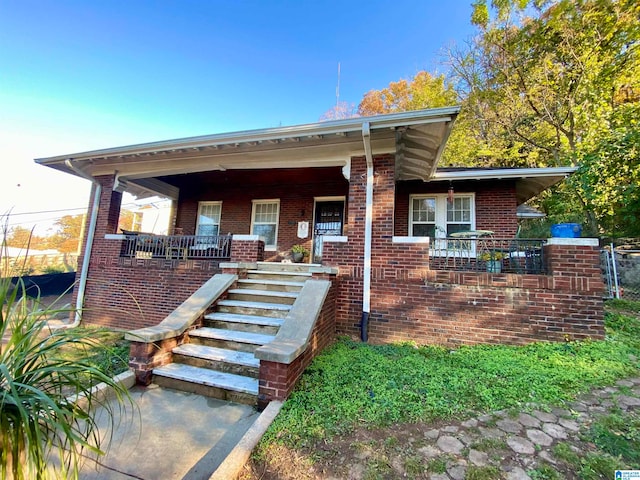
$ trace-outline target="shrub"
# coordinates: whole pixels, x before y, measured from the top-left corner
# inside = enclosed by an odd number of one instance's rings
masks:
[[[119,408],[130,398],[127,391],[108,374],[87,360],[80,358],[72,360],[65,358],[63,352],[68,346],[95,351],[108,347],[93,331],[80,328],[49,331],[46,320],[54,311],[51,306],[43,308],[38,298],[33,302],[27,301],[24,282],[20,279],[13,286],[10,277],[0,278],[0,336],[4,339],[0,346],[0,477],[16,479],[77,478],[84,450],[100,454],[108,444],[96,431],[97,426],[93,416],[96,407],[101,406],[113,425],[115,420],[114,406],[104,396],[93,392],[92,387],[98,383],[104,383],[113,390]]]

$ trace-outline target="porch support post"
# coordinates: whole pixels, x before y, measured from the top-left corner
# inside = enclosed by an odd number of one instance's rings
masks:
[[[82,241],[85,246],[83,254],[78,259],[78,270],[76,277],[78,288],[74,289],[73,298],[76,307],[73,313],[73,322],[69,327],[75,327],[81,322],[85,300],[85,296],[92,254],[96,248],[105,254],[107,245],[104,240],[105,234],[116,233],[121,205],[122,194],[112,190],[115,175],[107,175],[94,178],[77,169],[70,160],[68,165],[93,183],[91,191],[90,214],[85,221],[84,237]]]

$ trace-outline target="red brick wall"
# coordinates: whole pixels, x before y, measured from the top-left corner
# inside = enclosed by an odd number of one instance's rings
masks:
[[[86,290],[83,323],[130,330],[155,325],[161,321],[209,279],[220,271],[218,261],[208,260],[177,260],[122,258],[118,257],[120,241],[115,240],[104,241],[118,246],[112,255],[92,255],[89,278]]]
[[[427,245],[392,243],[392,233],[402,233],[399,219],[408,217],[400,211],[408,206],[408,184],[401,183],[395,188],[393,156],[387,155],[374,158],[375,168],[371,310],[369,335],[372,341],[413,340],[422,343],[522,342],[537,339],[561,339],[566,335],[575,338],[602,336],[601,282],[597,259],[597,247],[547,246],[550,276],[538,276],[430,271]],[[268,185],[265,171],[258,175],[248,196],[241,180],[250,180],[251,172],[237,172],[233,182],[206,187],[182,188],[185,198],[181,198],[177,222],[188,234],[187,220],[194,226],[198,200],[223,200],[223,233],[234,223],[247,230],[233,233],[249,233],[251,198],[281,198],[279,245],[299,243],[295,235],[298,219],[312,220],[313,196],[346,194],[350,204],[347,210],[349,243],[326,243],[324,253],[325,264],[339,266],[339,275],[336,280],[336,327],[338,332],[358,336],[362,307],[365,195],[365,159],[352,158],[350,183],[338,180],[339,169],[303,169],[302,173],[281,172],[276,180],[295,180],[295,189],[289,184]],[[206,260],[192,261],[120,258],[120,240],[104,240],[105,233],[115,233],[115,212],[119,211],[120,195],[112,193],[113,177],[105,176],[98,179],[104,185],[86,292],[83,322],[128,329],[155,325],[219,270],[218,262]],[[477,227],[514,234],[515,222],[496,217],[515,218],[515,203],[512,186],[502,190],[496,186],[477,193]],[[320,172],[326,175],[313,184],[312,178]],[[405,204],[394,211],[393,199]]]
[[[562,281],[552,276],[477,273],[473,272],[453,272],[429,270],[423,278],[406,279],[402,281],[385,278],[375,278],[373,296],[376,301],[371,317],[369,335],[373,342],[412,340],[419,343],[451,345],[485,343],[506,343],[517,344],[540,340],[564,340],[566,335],[570,339],[603,338],[602,290],[582,292],[561,288]]]
[[[220,229],[221,233],[250,234],[251,226],[252,200],[280,199],[280,209],[277,244],[277,252],[265,251],[265,260],[269,261],[278,260],[287,257],[293,244],[303,244],[310,252],[312,248],[311,231],[314,212],[314,197],[331,196],[346,196],[348,187],[339,167],[325,168],[287,169],[260,171],[255,170],[215,172],[187,175],[175,181],[180,187],[180,197],[177,212],[177,227],[183,228],[185,234],[194,234],[197,217],[198,201],[222,201],[221,225]],[[298,221],[308,221],[310,226],[310,236],[306,239],[298,239],[297,234]]]
[[[259,396],[258,403],[261,408],[273,400],[284,400],[289,396],[300,376],[318,353],[332,343],[335,337],[335,325],[336,285],[332,283],[318,319],[314,327],[307,349],[290,364],[285,364],[261,360],[259,374]]]
[[[495,180],[490,182],[485,181],[471,182],[454,182],[453,186],[456,193],[475,193],[476,223],[476,229],[494,231],[495,236],[501,238],[509,238],[514,237],[517,231],[517,222],[516,211],[517,203],[515,189],[515,184],[513,180]],[[449,182],[438,182],[406,181],[398,183],[395,196],[396,205],[394,234],[398,236],[407,236],[409,229],[409,201],[411,195],[420,194],[443,194],[448,192]]]
[[[184,334],[177,337],[173,337],[152,343],[132,342],[130,348],[129,366],[135,372],[137,385],[148,385],[152,382],[153,369],[171,363],[173,358],[172,353],[173,349],[184,342]]]
[[[366,183],[366,178],[362,175],[366,168],[366,161],[364,157],[353,157],[351,161],[350,177],[348,195],[347,224],[348,228],[345,233],[348,237],[350,243],[334,243],[326,242],[323,246],[323,264],[339,266],[340,271],[336,279],[338,286],[336,305],[336,327],[338,331],[352,333],[357,331],[362,309],[363,267],[362,260],[364,252],[364,234]]]
[[[261,240],[241,240],[233,239],[231,246],[230,262],[249,262],[264,261],[264,242]]]
[[[112,191],[114,176],[97,177],[103,188],[84,304],[83,323],[126,329],[134,329],[157,324],[208,279],[220,271],[219,262],[210,260],[180,260],[120,258],[121,241],[105,240],[103,235],[116,233],[122,194]],[[339,167],[289,170],[214,172],[173,177],[172,183],[178,185],[181,193],[176,212],[176,226],[182,228],[185,234],[195,234],[198,201],[223,201],[221,233],[250,234],[252,199],[280,198],[280,213],[278,239],[279,252],[286,256],[294,243],[302,243],[311,251],[311,237],[305,240],[297,239],[297,221],[313,221],[314,196],[346,196],[347,184]],[[253,261],[264,258],[264,253],[256,250],[257,242],[232,242],[232,254],[234,261]],[[267,260],[281,259],[276,252],[267,252]]]
[[[112,192],[113,176],[103,176],[96,179],[102,184],[101,201],[86,288],[82,322],[86,324],[98,325],[130,330],[157,324],[194,292],[207,280],[220,271],[218,261],[206,260],[177,260],[130,258],[120,258],[122,241],[118,240],[106,240],[104,235],[116,233],[118,213],[120,209],[121,195],[116,192]],[[78,290],[75,287],[73,299],[74,306]],[[80,257],[78,272],[84,259]]]
[[[391,157],[374,158],[375,173],[374,201],[378,202],[374,210],[371,305],[369,339],[374,342],[409,340],[424,344],[522,343],[538,340],[563,340],[567,338],[603,338],[602,290],[597,247],[547,246],[546,251],[550,274],[546,276],[437,271],[429,269],[428,247],[424,244],[392,243],[392,233],[405,236],[408,214],[408,197],[410,193],[424,193],[411,182],[402,182],[396,186],[393,177],[393,162]],[[349,197],[349,243],[325,243],[323,263],[339,267],[336,318],[336,332],[359,337],[362,306],[364,215],[364,159],[353,159]],[[476,192],[477,228],[494,230],[505,236],[513,236],[516,230],[515,211],[516,204],[513,184],[501,183]],[[400,203],[394,212],[390,197]],[[472,191],[456,187],[456,191]],[[441,186],[444,193],[449,184]]]

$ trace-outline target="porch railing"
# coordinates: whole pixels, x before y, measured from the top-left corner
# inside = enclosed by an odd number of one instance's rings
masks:
[[[483,237],[477,238],[457,238],[449,237],[432,239],[430,249],[430,265],[432,269],[443,270],[482,271],[493,273],[541,274],[547,274],[544,258],[544,239],[524,239]]]
[[[173,235],[167,236],[142,233],[127,232],[122,244],[121,257],[181,259],[223,259],[230,258],[231,250],[231,241],[232,235]]]

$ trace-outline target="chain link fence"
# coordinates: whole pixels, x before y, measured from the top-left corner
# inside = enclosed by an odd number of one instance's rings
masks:
[[[605,284],[607,287],[609,298],[619,298],[640,301],[640,239],[623,239],[602,248],[601,263]]]

